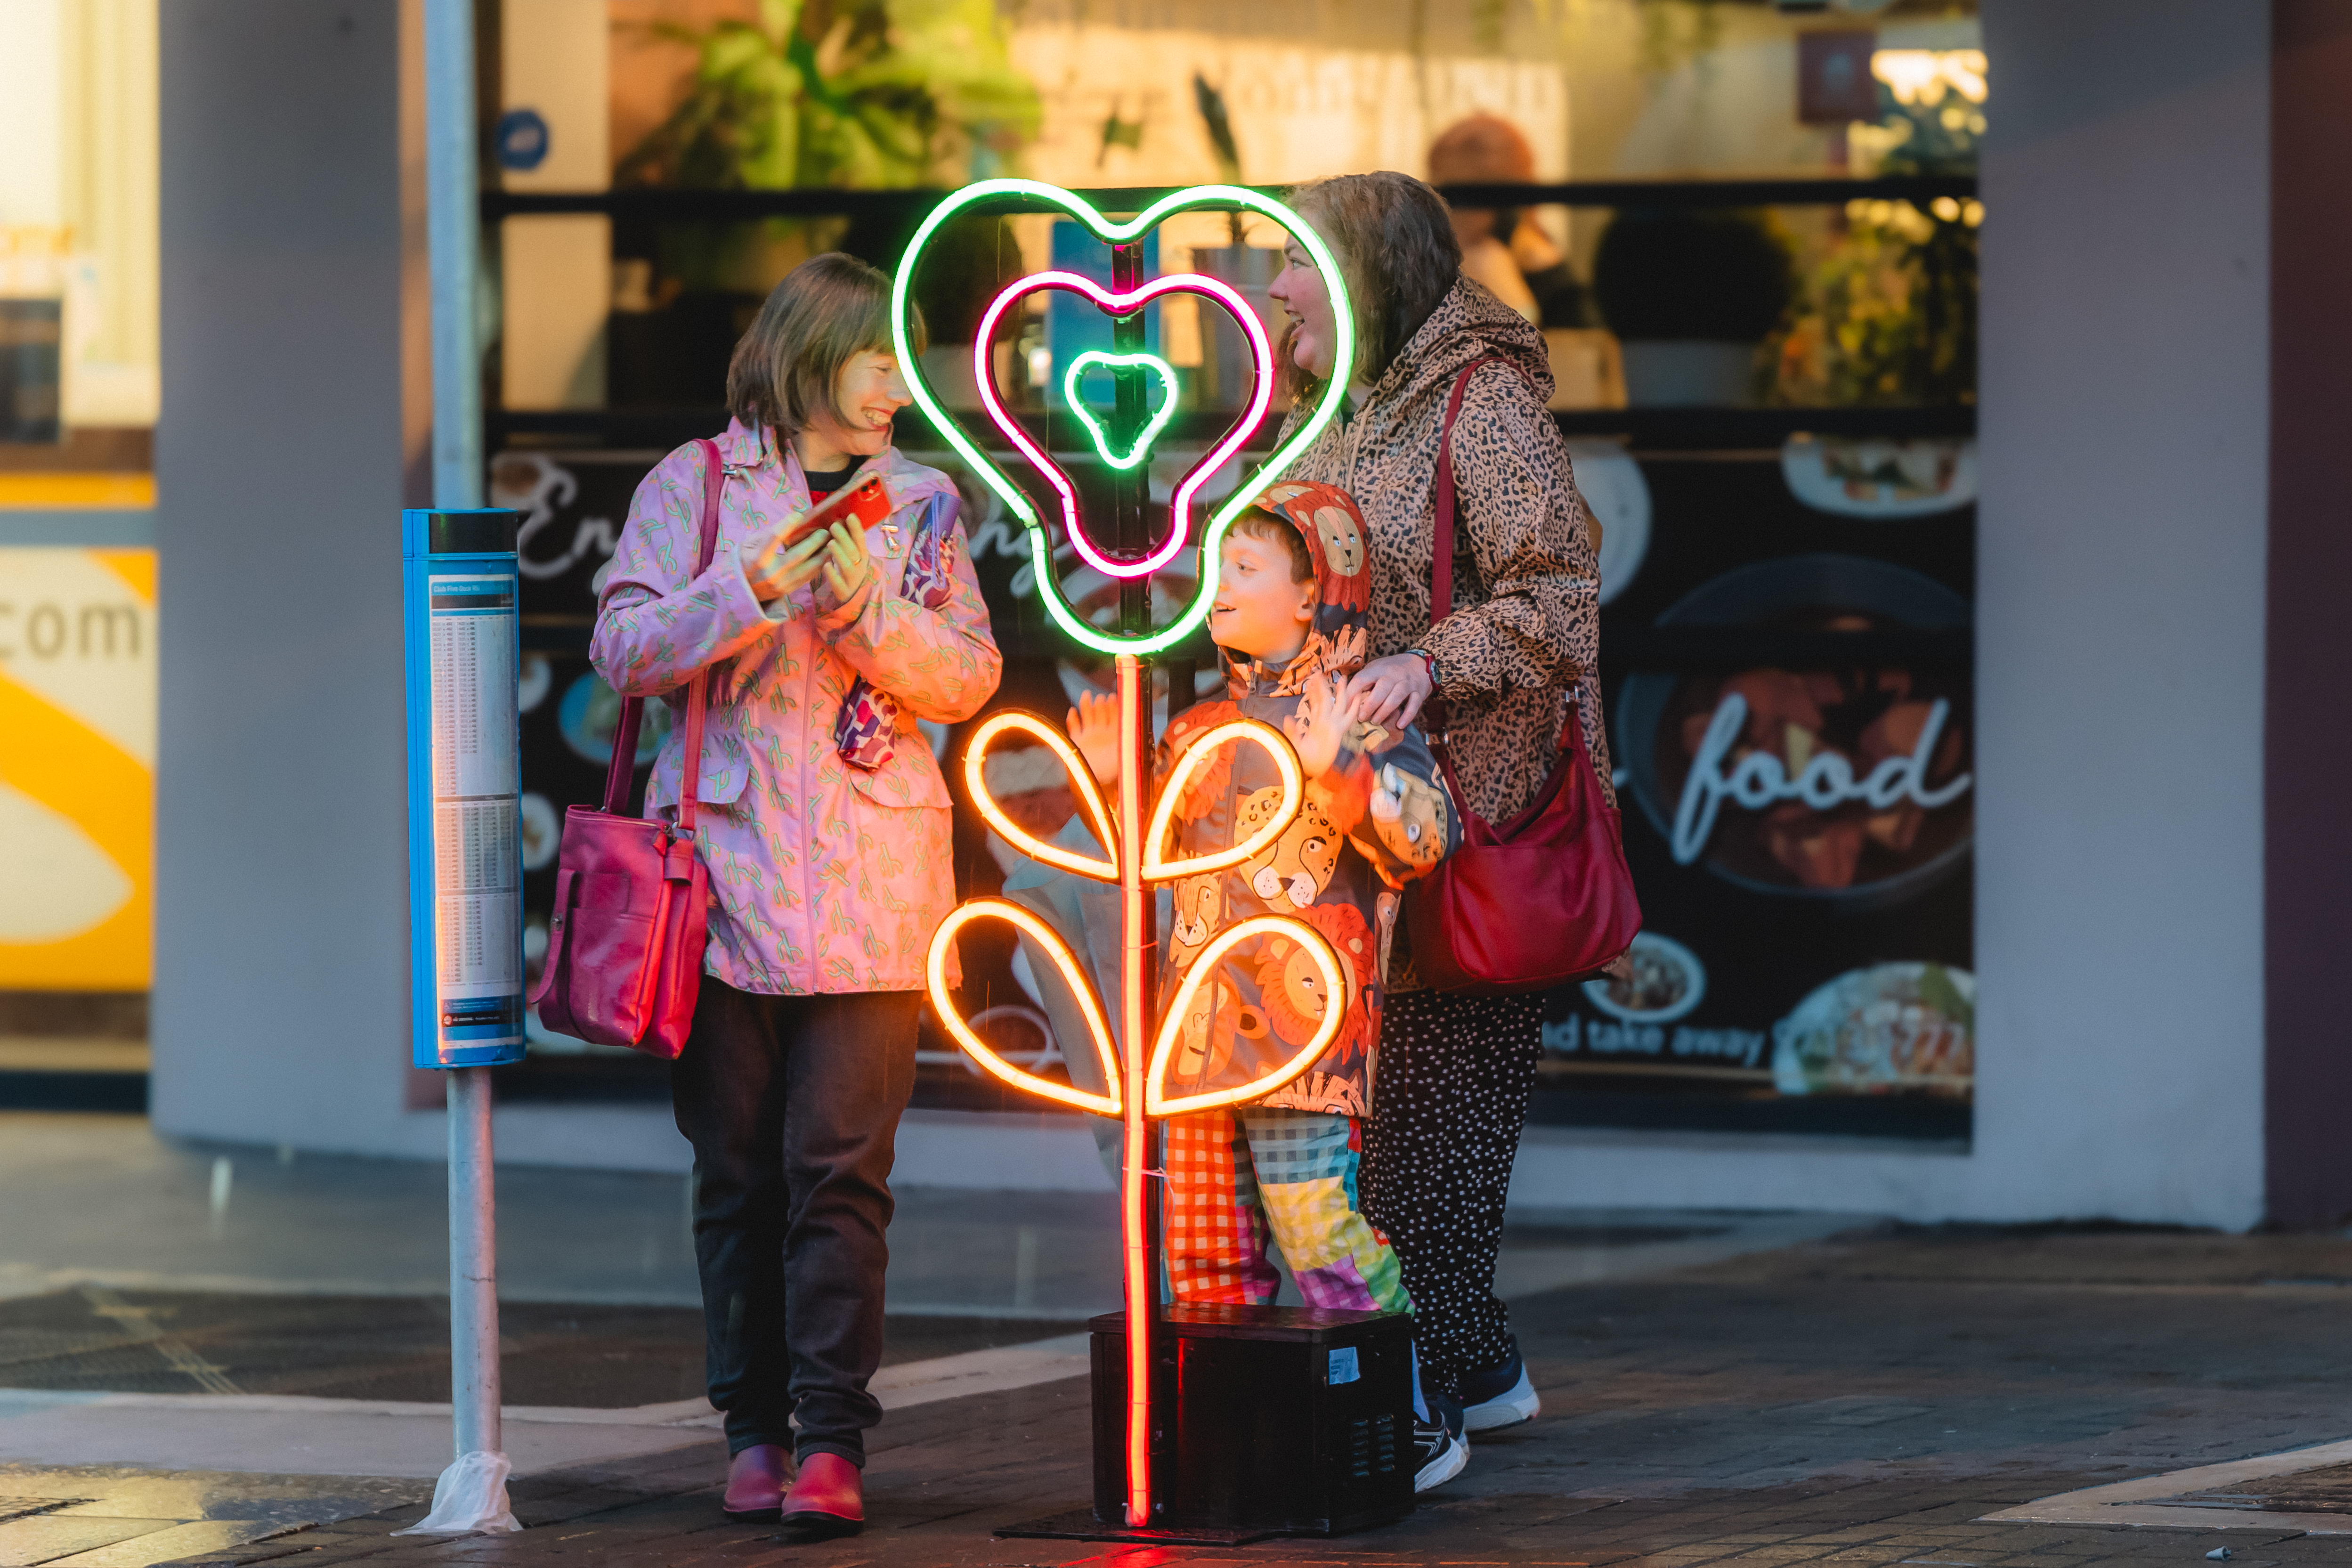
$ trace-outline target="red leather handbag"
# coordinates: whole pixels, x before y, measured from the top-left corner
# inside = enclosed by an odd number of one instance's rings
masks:
[[[702,971],[707,935],[708,873],[694,847],[699,762],[710,675],[707,670],[694,679],[688,699],[677,823],[625,816],[642,717],[641,699],[623,700],[601,809],[567,808],[548,948],[539,988],[530,999],[546,1027],[598,1044],[628,1047],[665,1059],[677,1058],[689,1034]],[[702,439],[705,474],[698,574],[709,567],[716,549],[722,471],[717,444]]]
[[[1625,951],[1641,927],[1640,910],[1622,849],[1621,815],[1607,805],[1581,735],[1580,704],[1570,699],[1558,760],[1530,805],[1500,826],[1489,825],[1468,807],[1443,735],[1432,738],[1432,748],[1464,832],[1460,846],[1429,875],[1408,886],[1405,901],[1412,963],[1419,977],[1440,991],[1504,994],[1544,989],[1591,977]],[[1470,376],[1487,358],[1466,366],[1454,384],[1444,417],[1435,479],[1432,621],[1451,611],[1455,504],[1451,436]]]

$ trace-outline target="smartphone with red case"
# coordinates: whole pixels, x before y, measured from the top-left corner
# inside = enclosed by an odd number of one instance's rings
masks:
[[[887,489],[878,470],[868,470],[827,498],[787,528],[780,542],[785,548],[805,538],[810,531],[827,527],[834,522],[854,517],[861,528],[869,528],[887,521],[892,510]]]

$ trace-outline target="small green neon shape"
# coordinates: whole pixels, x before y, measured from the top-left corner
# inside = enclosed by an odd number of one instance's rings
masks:
[[[1179,397],[1175,369],[1159,356],[1149,353],[1113,353],[1089,349],[1075,356],[1066,374],[1063,389],[1065,400],[1085,426],[1101,460],[1115,469],[1127,470],[1148,459],[1155,440],[1173,417]],[[1111,369],[1132,366],[1146,366],[1157,377],[1164,395],[1142,430],[1124,456],[1112,453],[1108,434],[1092,408],[1080,396],[1080,384],[1086,373],[1097,366]]]

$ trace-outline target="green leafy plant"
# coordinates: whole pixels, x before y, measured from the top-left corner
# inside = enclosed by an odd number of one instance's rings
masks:
[[[700,56],[692,88],[674,112],[621,159],[614,174],[618,184],[732,188],[815,186],[887,188],[960,184],[1003,172],[1040,127],[1042,111],[1034,86],[1013,67],[991,0],[762,0],[758,26],[730,18],[704,30],[665,22],[649,25],[652,33],[695,47]]]
[[[647,32],[693,47],[699,57],[690,89],[674,111],[618,161],[615,184],[705,188],[898,188],[960,184],[1016,170],[1017,154],[1039,130],[1043,111],[1034,84],[1013,67],[991,0],[761,0],[759,24],[730,18],[705,29],[658,21]],[[839,244],[876,258],[894,257],[902,233],[855,233],[839,218],[740,224],[677,223],[661,225],[655,247],[666,290],[759,295],[807,253]]]
[[[1923,213],[1907,203],[1852,203],[1843,234],[1834,235],[1804,276],[1800,299],[1775,345],[1769,401],[1789,405],[1973,403],[1977,387],[1977,227],[1982,209],[1947,199]]]

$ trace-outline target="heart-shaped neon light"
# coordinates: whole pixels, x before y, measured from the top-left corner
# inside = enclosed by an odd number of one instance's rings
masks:
[[[1047,271],[1021,279],[999,294],[984,312],[974,337],[974,375],[982,405],[1005,437],[1050,481],[1060,497],[1066,534],[1085,563],[1114,579],[1146,575],[1169,563],[1189,541],[1193,494],[1244,444],[1265,415],[1272,395],[1272,354],[1261,321],[1235,289],[1218,279],[1197,274],[1169,274],[1122,295],[1075,272]],[[1251,405],[1243,416],[1178,482],[1171,500],[1170,527],[1161,545],[1139,560],[1122,561],[1105,554],[1085,528],[1075,487],[1066,474],[1003,405],[988,362],[996,327],[1005,313],[1032,293],[1056,289],[1080,293],[1113,317],[1134,314],[1153,300],[1172,293],[1193,293],[1213,299],[1234,315],[1250,344],[1255,371]],[[1050,607],[1062,597],[1057,579],[1041,563],[1038,584]],[[1206,575],[1195,594],[1195,602],[1204,607],[1214,588],[1213,574]],[[1226,509],[1235,512],[1251,499],[1251,492],[1239,489]],[[1030,507],[1033,552],[1044,538]],[[1140,443],[1130,462],[1149,456],[1149,444]],[[1171,396],[1159,423],[1174,411]],[[1100,433],[1088,419],[1100,448]],[[1026,509],[1029,498],[1015,489]]]
[[[1148,458],[1154,443],[1174,415],[1179,384],[1173,367],[1159,356],[1147,353],[1113,353],[1089,349],[1074,357],[1063,381],[1065,401],[1088,432],[1102,462],[1121,471],[1131,468]],[[1163,395],[1159,406],[1149,416],[1146,425],[1123,455],[1112,452],[1108,432],[1102,427],[1098,416],[1081,396],[1080,386],[1086,373],[1098,366],[1110,369],[1135,366],[1150,369],[1159,381]]]
[[[1213,595],[1215,574],[1204,568],[1191,603],[1169,623],[1149,633],[1120,637],[1094,626],[1066,600],[1052,570],[1053,545],[1029,497],[962,431],[923,375],[909,334],[911,288],[921,255],[940,227],[977,203],[1011,196],[1044,203],[1078,220],[1107,245],[1129,244],[1174,212],[1210,206],[1254,211],[1276,222],[1295,238],[1321,273],[1333,307],[1335,334],[1333,372],[1306,419],[1213,513],[1199,542],[1208,565],[1232,520],[1320,436],[1337,412],[1352,374],[1355,348],[1353,312],[1338,259],[1319,235],[1286,205],[1254,191],[1234,185],[1205,185],[1172,192],[1125,223],[1112,224],[1083,198],[1058,187],[1030,180],[1003,179],[974,183],[948,196],[926,219],[911,240],[893,287],[894,347],[917,403],[940,435],[1030,529],[1033,574],[1047,612],[1066,634],[1097,652],[1147,657],[1189,637],[1205,619]],[[975,379],[1002,429],[1008,421],[995,414],[993,371],[982,332],[975,354]],[[1232,310],[1246,334],[1255,323],[1255,312],[1222,286],[1191,290],[1207,293]],[[1089,563],[1115,577],[1143,574],[1156,563],[1111,563],[1089,558]],[[1170,540],[1152,554],[1162,563],[1184,546],[1186,523],[1179,523],[1172,510]],[[1265,415],[1261,406],[1233,445],[1236,451]],[[1258,386],[1270,395],[1269,365],[1260,359]],[[1070,535],[1084,556],[1092,544],[1074,527]],[[1205,464],[1193,475],[1204,481],[1216,466]],[[1022,437],[1013,442],[1027,456],[1034,446]],[[1104,292],[1089,282],[1081,291],[1097,297]],[[1041,465],[1050,480],[1058,470]]]

